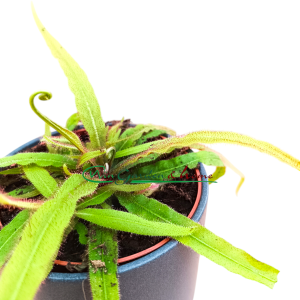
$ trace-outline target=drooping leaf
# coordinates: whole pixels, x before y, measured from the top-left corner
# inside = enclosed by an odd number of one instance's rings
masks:
[[[0,193],[0,205],[8,205],[17,207],[31,210],[35,210],[39,208],[43,203],[43,201],[32,200],[28,199],[20,199],[14,198],[10,196]]]
[[[75,174],[66,180],[57,193],[55,198],[46,202],[34,213],[22,234],[22,239],[14,251],[12,256],[8,263],[4,269],[0,280],[1,300],[32,300],[41,282],[46,278],[52,267],[53,261],[56,256],[62,241],[64,231],[67,227],[74,213],[77,200],[84,196],[88,195],[94,191],[96,186],[84,180],[81,175]],[[32,266],[34,266],[34,272],[32,272]]]
[[[146,220],[135,215],[120,211],[115,210],[103,209],[96,209],[88,208],[78,211],[76,214],[76,216],[88,221],[104,227],[116,230],[124,231],[142,235],[161,236],[182,236],[191,234],[195,227],[193,226],[187,227],[150,221]]]
[[[209,151],[216,153],[220,158],[224,164],[226,166],[230,168],[235,172],[241,177],[240,181],[236,189],[236,195],[237,195],[239,190],[243,183],[245,179],[245,177],[242,172],[237,169],[231,162],[220,153],[206,146],[203,148],[206,149]],[[192,146],[196,147],[199,145],[194,145]],[[224,168],[224,173],[225,173],[225,169]],[[222,174],[223,171],[221,171],[221,174]],[[202,147],[201,144],[200,147]],[[221,177],[223,175],[219,176]]]
[[[120,202],[128,211],[151,221],[154,220],[159,220],[163,222],[175,224],[183,226],[196,226],[196,230],[189,235],[182,237],[174,237],[175,239],[216,263],[224,267],[231,272],[239,274],[249,279],[262,283],[271,288],[272,288],[277,281],[278,270],[257,260],[242,250],[235,247],[223,239],[217,236],[201,225],[178,213],[166,205],[161,203],[154,199],[148,198],[142,195],[127,195],[116,194]]]
[[[85,73],[66,50],[61,46],[55,38],[53,38],[40,21],[32,4],[32,10],[35,21],[54,57],[57,58],[60,65],[68,79],[69,86],[74,95],[77,109],[80,119],[84,125],[85,128],[89,134],[92,147],[96,150],[105,147],[105,122],[102,120],[100,108],[93,89]]]
[[[10,256],[12,251],[17,243],[22,233],[22,230],[29,220],[30,214],[28,210],[23,210],[8,224],[0,231],[0,268],[2,267],[4,263],[8,260]]]
[[[73,131],[76,127],[78,124],[80,120],[79,114],[77,113],[75,113],[69,117],[66,124],[66,128],[71,131]]]
[[[300,161],[295,158],[284,152],[280,149],[266,142],[257,140],[247,136],[231,132],[205,131],[199,131],[180,136],[177,136],[158,141],[148,149],[142,152],[125,159],[115,171],[116,172],[123,169],[128,165],[132,164],[142,157],[144,157],[152,153],[168,153],[172,151],[177,148],[188,147],[194,148],[192,147],[196,144],[197,149],[204,149],[204,145],[201,147],[200,143],[205,143],[209,144],[214,143],[227,143],[240,145],[252,148],[268,154],[277,158],[282,161],[287,163],[296,169],[300,170]],[[118,157],[118,151],[115,156]]]
[[[117,232],[112,230],[106,229],[93,224],[92,223],[89,232],[89,275],[93,298],[93,300],[119,300],[119,285],[117,275],[118,244],[117,243]]]
[[[86,245],[88,241],[87,234],[88,236],[88,230],[86,226],[82,223],[81,222],[77,222],[75,226],[75,228],[79,236],[79,242],[84,245]]]
[[[215,153],[207,151],[201,151],[197,152],[185,154],[168,160],[162,160],[153,165],[146,166],[138,169],[133,173],[140,175],[138,176],[143,177],[151,176],[151,178],[157,178],[157,180],[162,180],[172,173],[172,177],[179,177],[186,165],[191,169],[195,169],[199,162],[201,162],[207,165],[223,166],[223,162],[220,159]]]
[[[42,153],[20,153],[15,155],[2,158],[0,158],[0,167],[4,167],[9,166],[13,164],[18,164],[23,166],[31,164],[35,164],[43,167],[47,166],[62,167],[65,163],[69,168],[74,169],[76,168],[76,161],[73,160],[65,156],[58,154],[44,153],[40,152]]]
[[[34,165],[27,165],[29,166],[24,166],[24,171],[28,179],[40,192],[43,196],[47,198],[51,196],[57,187],[57,183],[53,177],[48,173],[48,171],[41,167]]]
[[[224,175],[226,171],[226,167],[224,166],[217,166],[215,172],[213,173],[211,179],[210,177],[210,181],[214,181],[218,179]],[[210,185],[213,182],[209,182]]]

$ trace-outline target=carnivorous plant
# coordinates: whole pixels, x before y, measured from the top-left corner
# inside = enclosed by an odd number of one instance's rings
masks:
[[[0,280],[1,300],[29,300],[33,299],[41,283],[48,275],[52,268],[61,244],[72,230],[77,230],[80,243],[86,245],[87,255],[82,264],[89,267],[89,278],[94,300],[116,300],[120,298],[117,271],[118,247],[116,236],[118,230],[141,235],[171,237],[218,264],[233,272],[272,288],[277,281],[278,270],[257,260],[242,250],[237,248],[204,227],[151,197],[151,193],[166,184],[165,177],[171,173],[174,178],[179,177],[185,166],[191,169],[196,168],[199,162],[217,167],[210,179],[210,183],[224,175],[226,167],[230,167],[242,177],[237,189],[237,193],[244,180],[244,176],[222,155],[205,145],[216,143],[230,143],[252,148],[271,155],[295,168],[300,170],[300,161],[271,144],[238,133],[219,131],[200,131],[178,136],[171,129],[150,124],[140,124],[120,132],[123,120],[111,126],[105,126],[97,99],[85,73],[68,53],[49,33],[41,23],[32,7],[35,21],[53,55],[58,61],[68,79],[69,86],[75,97],[77,112],[68,119],[66,128],[60,126],[37,110],[35,103],[38,99],[44,101],[51,100],[51,93],[43,91],[34,93],[30,98],[30,104],[35,114],[44,120],[46,129],[41,143],[46,144],[48,151],[20,153],[0,159],[0,181],[8,175],[16,175],[27,180],[28,184],[7,193],[0,192],[0,205],[18,207],[20,211],[13,220],[0,231],[0,265],[3,269]],[[165,160],[162,155],[186,147],[199,150]],[[88,141],[81,140],[74,130],[80,120],[88,134]],[[111,199],[114,194],[127,212],[114,209]],[[157,137],[163,134],[169,136],[162,140],[146,142],[149,137]],[[56,130],[61,136],[51,136],[50,127]],[[146,177],[150,170],[152,178]],[[139,179],[132,175],[139,174]]]

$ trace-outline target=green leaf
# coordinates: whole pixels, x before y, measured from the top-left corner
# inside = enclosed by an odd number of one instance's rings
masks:
[[[144,135],[140,138],[138,140],[136,143],[136,145],[138,145],[142,144],[149,138],[151,138],[156,137],[167,133],[166,132],[165,130],[156,130],[156,129]]]
[[[57,193],[55,198],[44,203],[33,215],[29,223],[24,230],[22,234],[22,239],[14,251],[12,256],[8,263],[4,269],[0,280],[1,300],[32,300],[41,282],[46,278],[52,267],[53,261],[56,256],[62,241],[64,231],[67,227],[74,213],[77,200],[84,196],[88,195],[94,191],[96,186],[84,180],[81,175],[77,174],[66,180]],[[34,265],[34,273],[32,270]]]
[[[0,231],[0,269],[3,265],[8,259],[11,254],[11,253],[22,233],[22,230],[29,220],[30,214],[28,210],[23,210],[8,224]]]
[[[100,204],[102,203],[110,197],[113,193],[113,191],[102,188],[101,188],[97,190],[96,194],[91,197],[85,198],[81,203],[77,205],[77,210],[80,209],[82,209],[88,206]]]
[[[185,166],[188,166],[188,168],[193,169],[197,166],[199,162],[201,162],[207,165],[223,166],[223,162],[220,159],[215,153],[206,151],[201,151],[197,152],[185,154],[168,160],[162,160],[153,165],[146,166],[138,169],[133,173],[140,175],[138,177],[146,176],[149,174],[152,178],[156,178],[156,180],[162,180],[172,173],[172,177],[179,177],[181,174]]]
[[[117,275],[118,244],[117,243],[117,232],[112,230],[107,229],[91,224],[91,227],[89,231],[89,259],[90,263],[89,272],[90,283],[92,291],[93,300],[119,300],[119,285]]]
[[[53,38],[45,28],[39,19],[32,4],[32,10],[35,21],[54,57],[58,59],[60,65],[68,79],[69,86],[75,97],[76,105],[79,116],[85,128],[89,134],[92,147],[96,150],[105,147],[105,122],[102,120],[100,108],[93,89],[85,73],[65,49],[59,44],[57,40]]]
[[[88,230],[84,224],[80,222],[77,222],[75,226],[75,228],[79,236],[79,242],[84,245],[86,245],[88,240],[87,238],[88,232]]]
[[[31,192],[36,190],[36,188],[32,185],[28,185],[30,186],[25,186],[21,188],[18,188],[8,193],[9,196],[15,197],[19,195],[21,195],[22,197],[23,194]]]
[[[156,144],[161,141],[154,141],[152,142],[146,143],[141,145],[125,149],[121,151],[117,151],[115,157],[116,158],[125,157],[123,156],[128,156],[130,155],[139,153],[148,149],[152,146]]]
[[[41,167],[34,165],[24,166],[24,171],[28,179],[40,192],[44,197],[49,198],[53,193],[57,187],[57,184],[55,180],[48,172],[48,171]]]
[[[161,236],[182,236],[191,234],[195,226],[186,227],[169,224],[167,224],[160,222],[154,222],[146,220],[135,215],[120,211],[115,210],[103,209],[98,209],[86,208],[88,209],[81,210],[76,213],[77,216],[88,221],[104,227],[133,233],[142,235]]]
[[[223,167],[217,166],[215,172],[213,173],[211,179],[210,177],[210,181],[214,181],[218,179],[224,175],[226,170],[226,168],[224,165]],[[210,185],[213,182],[209,182]]]
[[[0,158],[0,167],[4,167],[9,166],[13,164],[26,165],[31,164],[35,164],[43,167],[47,166],[62,167],[65,163],[69,168],[74,169],[76,169],[76,161],[73,160],[65,156],[58,154],[44,153],[40,152],[42,153],[20,153],[15,155],[2,158]]]
[[[189,235],[182,237],[173,237],[183,244],[191,248],[198,253],[206,257],[216,263],[224,267],[230,271],[241,275],[249,279],[257,281],[264,284],[269,287],[272,288],[277,281],[278,270],[257,260],[242,250],[235,247],[223,239],[217,236],[201,225],[180,214],[163,204],[154,199],[148,198],[142,195],[121,195],[117,194],[118,198],[121,204],[130,212],[149,220],[161,220],[159,221],[185,226],[196,226],[196,230]]]
[[[78,151],[77,146],[76,148],[73,144],[67,143],[63,143],[60,141],[56,139],[44,136],[44,137],[42,140],[41,138],[41,142],[46,142],[46,144],[51,146],[52,145],[56,148],[60,149],[61,148],[68,149],[66,150],[71,150],[71,151],[76,153],[80,153],[82,152]]]
[[[88,152],[82,155],[79,162],[79,166],[90,160],[99,156],[105,153],[107,151],[103,151],[98,150],[94,151]]]
[[[32,190],[34,191],[29,192],[19,195],[14,196],[15,199],[23,199],[32,198],[41,194],[37,189]]]
[[[15,167],[17,168],[14,168],[6,170],[0,172],[0,174],[4,175],[11,174],[24,174],[23,168],[19,167]]]
[[[66,128],[71,131],[73,131],[76,127],[78,124],[80,120],[79,114],[77,113],[75,113],[69,117],[66,124]]]
[[[88,206],[94,205],[101,204],[110,197],[113,193],[117,191],[128,192],[140,191],[146,189],[150,187],[151,183],[141,184],[118,184],[112,183],[98,189],[96,193],[91,197],[84,199],[81,203],[77,205],[77,210],[82,209]]]

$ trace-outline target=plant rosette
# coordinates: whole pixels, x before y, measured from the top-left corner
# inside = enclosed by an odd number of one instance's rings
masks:
[[[226,143],[249,147],[270,155],[300,171],[300,161],[273,145],[238,133],[223,131],[198,131],[178,136],[169,128],[151,124],[140,124],[126,130],[124,119],[108,127],[104,122],[95,93],[85,73],[63,47],[50,35],[41,22],[32,6],[33,15],[38,27],[53,55],[57,59],[68,80],[69,86],[75,97],[77,112],[69,118],[65,127],[60,126],[36,109],[35,100],[47,101],[52,98],[51,93],[43,91],[34,93],[29,100],[32,111],[45,122],[45,133],[41,141],[46,145],[44,152],[22,152],[0,159],[0,185],[2,189],[0,196],[0,206],[21,211],[8,224],[0,225],[0,265],[3,269],[0,279],[1,300],[32,300],[51,271],[62,243],[76,230],[86,251],[82,261],[88,268],[88,281],[79,276],[84,290],[89,280],[92,300],[118,300],[123,294],[127,273],[137,281],[128,285],[128,293],[122,299],[136,299],[135,289],[143,290],[152,299],[162,299],[163,292],[172,290],[184,276],[189,277],[189,266],[197,264],[195,260],[186,262],[185,255],[195,257],[200,254],[230,271],[273,288],[277,280],[278,270],[260,261],[216,235],[200,224],[197,219],[191,219],[151,197],[154,192],[161,191],[167,183],[165,178],[172,174],[172,178],[180,178],[183,168],[196,169],[199,163],[217,167],[209,181],[214,182],[225,174],[226,167],[230,168],[242,177],[235,193],[240,189],[244,179],[244,175],[221,154],[210,148],[205,144]],[[118,279],[118,231],[144,236],[172,238],[170,242],[150,254],[119,267],[120,283]],[[82,139],[73,131],[81,121],[88,135],[87,141]],[[183,153],[166,160],[165,155],[188,148],[199,150],[195,152]],[[147,289],[161,279],[163,286],[159,296],[151,297],[158,284]],[[190,280],[184,299],[192,299],[194,281]],[[135,180],[134,174],[145,175],[150,173],[159,179]],[[66,284],[74,281],[69,274],[60,279]],[[138,273],[145,266],[153,266],[152,272]],[[142,265],[143,259],[154,257],[158,252],[162,255]],[[84,171],[92,167],[97,171],[95,177]],[[116,209],[113,200],[114,196],[123,209]],[[50,127],[57,131],[61,136],[51,136]],[[162,140],[152,140],[163,134],[170,136]],[[110,175],[115,177],[119,174],[123,177],[110,181]],[[177,246],[167,251],[161,250],[176,244]],[[164,258],[168,265],[164,265],[160,258]],[[167,267],[173,275],[168,277]],[[171,251],[179,251],[174,257]],[[6,189],[14,185],[13,191]],[[73,298],[66,294],[66,299]]]
[[[165,238],[160,242],[145,250],[129,256],[118,259],[118,264],[123,264],[118,267],[118,275],[122,299],[167,299],[183,299],[192,300],[194,293],[198,267],[198,259],[199,255],[176,241],[169,238]],[[92,299],[91,290],[88,278],[88,273],[69,273],[51,272],[39,289],[34,299],[39,300],[62,299],[88,299]],[[208,183],[205,179],[198,182],[196,199],[188,216],[188,217],[204,226],[205,222],[208,197]],[[36,138],[13,151],[8,156],[14,155],[20,152],[26,152],[40,143],[41,138]],[[195,169],[196,177],[201,178],[207,177],[204,167],[200,162],[200,167]],[[80,263],[55,260],[55,264],[66,266],[68,263],[74,266],[82,264]],[[144,290],[151,290],[152,292],[147,294]],[[52,136],[58,135],[58,132],[53,132]],[[157,270],[161,270],[158,274]]]

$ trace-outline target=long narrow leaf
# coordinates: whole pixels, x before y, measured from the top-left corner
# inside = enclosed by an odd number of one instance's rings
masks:
[[[26,175],[29,181],[40,191],[43,196],[47,198],[51,196],[57,187],[57,183],[53,177],[52,178],[48,171],[41,167],[34,165],[28,165],[30,166],[25,166],[24,169]]]
[[[30,214],[28,210],[23,210],[7,225],[0,231],[0,269],[3,265],[8,259],[11,253],[22,233],[22,230],[29,220]]]
[[[262,283],[271,288],[272,288],[277,281],[278,270],[257,260],[242,250],[235,247],[223,239],[217,236],[201,225],[180,214],[163,204],[154,199],[148,198],[142,195],[133,196],[131,195],[118,195],[118,198],[121,204],[129,211],[148,220],[159,220],[163,222],[185,226],[191,226],[196,225],[196,230],[187,236],[181,237],[173,237],[178,240],[178,241],[191,248],[198,253],[204,256],[234,273],[240,274],[246,278]]]
[[[88,209],[81,210],[76,213],[77,217],[79,217],[88,221],[104,227],[123,231],[130,232],[142,235],[163,236],[182,236],[191,234],[195,226],[186,227],[169,224],[167,224],[160,222],[155,222],[146,220],[135,215],[120,211],[115,210],[103,209],[98,209],[86,208]]]
[[[7,265],[4,269],[0,280],[1,300],[32,300],[41,282],[47,277],[62,241],[64,231],[67,227],[74,213],[77,200],[91,193],[95,190],[96,186],[84,180],[81,175],[77,174],[72,176],[62,185],[55,198],[44,203],[33,215],[29,223],[24,230],[21,240]],[[32,266],[34,266],[34,272],[32,272]]]
[[[128,165],[132,164],[142,157],[144,157],[152,153],[168,153],[177,148],[189,147],[193,148],[195,144],[199,147],[199,143],[205,143],[209,144],[216,143],[227,143],[239,145],[252,148],[270,155],[275,157],[280,160],[299,170],[300,170],[300,161],[276,147],[266,142],[257,140],[247,136],[236,133],[230,132],[208,131],[199,131],[180,136],[177,136],[158,141],[148,149],[142,152],[125,159],[115,171],[116,172],[123,169]],[[115,156],[118,157],[118,151]],[[202,149],[204,149],[204,144]]]
[[[42,153],[21,153],[11,156],[5,157],[0,159],[0,167],[4,167],[9,166],[13,164],[18,164],[23,166],[26,165],[31,164],[35,164],[39,166],[43,166],[43,167],[47,166],[62,167],[65,163],[69,168],[74,169],[76,168],[76,161],[73,160],[65,156],[58,154],[44,153],[40,152]]]
[[[181,174],[185,166],[188,166],[188,168],[193,169],[197,166],[199,162],[201,162],[207,165],[223,166],[223,162],[220,159],[215,153],[207,151],[200,151],[198,152],[190,153],[183,155],[167,160],[162,160],[154,165],[145,166],[134,171],[136,175],[137,173],[140,177],[144,176],[148,176],[148,174],[153,178],[157,178],[158,180],[162,180],[167,177],[171,172],[173,177],[179,177]]]
[[[90,263],[89,272],[90,283],[94,300],[119,300],[119,285],[117,275],[118,244],[117,243],[117,232],[112,230],[106,229],[92,224],[89,233],[89,259]]]
[[[61,46],[55,38],[53,38],[40,21],[32,4],[32,10],[35,21],[38,27],[54,57],[58,59],[60,65],[68,79],[69,86],[75,97],[76,105],[79,116],[86,129],[89,134],[92,147],[96,150],[105,147],[105,122],[102,120],[100,108],[93,89],[85,73],[66,50]]]

